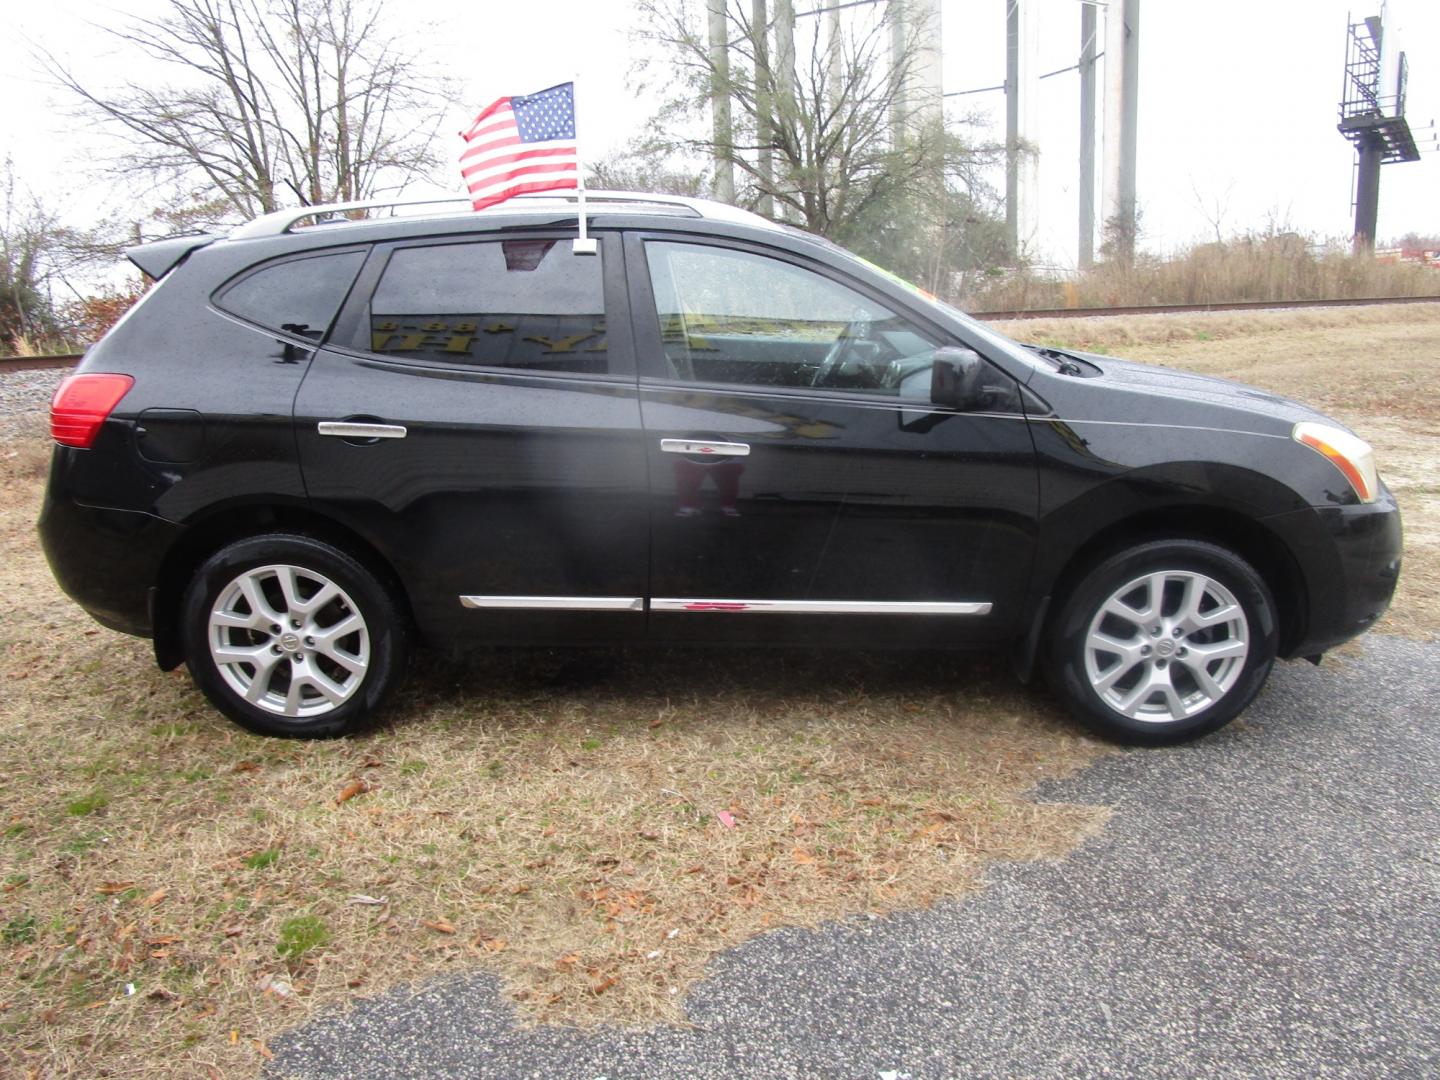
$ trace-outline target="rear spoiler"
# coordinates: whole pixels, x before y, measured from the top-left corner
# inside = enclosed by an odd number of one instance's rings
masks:
[[[168,238],[128,248],[124,253],[128,259],[150,278],[158,280],[186,258],[190,253],[219,239],[218,235],[201,233]]]

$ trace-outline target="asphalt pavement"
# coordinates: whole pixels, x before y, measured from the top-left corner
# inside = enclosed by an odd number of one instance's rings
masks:
[[[1282,665],[1242,723],[1189,748],[1127,752],[1041,790],[1042,799],[1105,804],[1116,810],[1104,833],[1061,862],[999,865],[983,892],[924,912],[771,933],[723,955],[687,999],[692,1028],[638,1032],[520,1027],[492,976],[471,976],[378,997],[272,1040],[272,1076],[314,1078],[711,1078],[1190,1077],[1440,1077],[1440,647],[1372,635],[1360,659]]]

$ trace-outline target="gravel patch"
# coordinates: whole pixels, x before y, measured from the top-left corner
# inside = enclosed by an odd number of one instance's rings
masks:
[[[69,369],[31,369],[0,374],[0,437],[9,438],[22,435],[45,435],[47,427],[49,402],[61,380],[70,373]]]

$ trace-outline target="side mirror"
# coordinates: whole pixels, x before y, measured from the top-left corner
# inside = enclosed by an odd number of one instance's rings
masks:
[[[932,367],[931,398],[932,404],[948,406],[963,411],[979,408],[983,394],[981,383],[984,367],[984,360],[973,350],[954,347],[943,347],[935,351]]]

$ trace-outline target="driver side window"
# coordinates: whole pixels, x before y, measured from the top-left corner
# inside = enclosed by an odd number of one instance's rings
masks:
[[[673,378],[771,388],[819,388],[898,397],[929,395],[929,368],[938,343],[884,306],[820,274],[780,260],[736,250],[694,244],[651,241],[645,246],[666,360]]]

